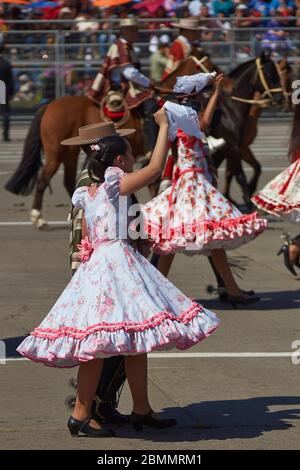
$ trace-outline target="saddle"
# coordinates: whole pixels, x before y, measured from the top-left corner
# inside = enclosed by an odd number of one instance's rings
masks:
[[[123,93],[120,91],[116,91],[110,90],[107,94],[102,100],[100,107],[100,113],[103,114],[104,119],[109,120],[113,120],[111,121],[117,122],[121,120],[125,117],[126,111],[126,107]]]

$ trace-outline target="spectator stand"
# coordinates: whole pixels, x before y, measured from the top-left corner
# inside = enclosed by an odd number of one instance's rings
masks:
[[[300,0],[272,0],[268,2],[260,0],[243,1],[219,0],[209,2],[194,0],[190,2],[174,1],[157,1],[155,12],[150,13],[145,2],[131,2],[117,9],[96,10],[87,2],[68,2],[54,13],[54,10],[26,12],[26,17],[23,9],[10,9],[9,14],[0,8],[0,31],[5,36],[6,52],[14,67],[17,90],[12,105],[15,112],[33,112],[39,105],[64,95],[83,95],[99,68],[109,47],[116,40],[119,17],[127,16],[128,12],[139,16],[141,23],[140,40],[135,47],[140,56],[143,71],[150,76],[150,58],[162,41],[167,45],[171,43],[177,33],[168,26],[175,17],[195,15],[203,28],[199,35],[199,41],[217,64],[227,72],[235,66],[259,54],[262,47],[272,49],[275,56],[288,55],[289,61],[295,68],[296,77],[299,67],[298,59],[299,53]],[[234,16],[225,17],[226,13]]]

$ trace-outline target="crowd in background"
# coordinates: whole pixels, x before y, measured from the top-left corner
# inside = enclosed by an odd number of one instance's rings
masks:
[[[133,1],[117,7],[105,8],[94,7],[92,0],[72,0],[58,1],[53,0],[53,7],[31,8],[24,6],[14,6],[0,3],[0,31],[11,28],[4,20],[37,19],[48,20],[61,19],[74,19],[78,21],[77,30],[82,31],[90,30],[97,31],[99,26],[92,19],[106,19],[111,15],[116,14],[118,18],[130,15],[134,15],[144,18],[165,18],[198,16],[202,19],[209,18],[221,18],[234,16],[239,27],[250,27],[260,25],[292,25],[299,24],[300,16],[300,0],[155,0]],[[83,18],[91,20],[84,25],[78,22]],[[293,21],[287,17],[298,16],[299,20]],[[274,21],[273,17],[280,17]],[[208,8],[202,11],[203,6]],[[147,25],[151,27],[151,22]],[[261,20],[262,17],[267,19]]]
[[[27,20],[31,30],[30,20],[66,20],[66,24],[61,22],[60,27],[64,29],[72,29],[78,32],[93,32],[104,31],[111,27],[110,18],[120,18],[133,15],[145,20],[154,18],[157,20],[178,17],[198,17],[203,25],[215,27],[217,19],[225,24],[224,18],[233,17],[232,25],[239,28],[249,28],[261,26],[274,28],[282,26],[300,26],[300,0],[161,0],[155,0],[133,1],[116,7],[106,8],[94,7],[92,0],[73,0],[53,1],[53,7],[31,8],[0,3],[0,33],[20,29],[20,25],[13,22],[17,20]],[[157,24],[147,20],[144,27],[151,29]],[[44,27],[57,29],[57,25],[49,24]],[[94,20],[105,20],[101,25]],[[68,23],[67,20],[74,20],[75,24]],[[50,5],[51,0],[45,3]],[[9,19],[14,23],[8,23]],[[163,22],[167,27],[167,22]],[[83,24],[82,20],[86,20]]]
[[[297,53],[298,35],[297,30],[285,30],[300,25],[300,0],[155,0],[133,1],[117,7],[105,8],[95,7],[90,0],[73,0],[53,1],[53,7],[35,8],[0,3],[0,35],[6,38],[6,51],[11,62],[19,65],[15,67],[16,85],[15,103],[40,99],[47,102],[55,98],[57,91],[55,82],[58,71],[54,66],[46,66],[57,61],[57,31],[63,36],[64,48],[60,52],[64,64],[59,71],[63,78],[65,87],[64,92],[70,94],[83,94],[95,74],[95,70],[105,55],[110,44],[115,40],[117,24],[114,20],[132,15],[144,20],[140,36],[140,43],[136,47],[142,58],[147,57],[147,71],[155,81],[158,77],[157,71],[168,55],[170,45],[174,37],[169,27],[174,18],[189,17],[197,17],[202,28],[198,38],[211,54],[218,57],[228,56],[229,50],[224,43],[235,41],[241,45],[235,48],[237,61],[248,60],[261,46],[268,47],[282,54]],[[37,65],[35,69],[19,66],[21,61]],[[42,24],[32,22],[32,20],[43,20]],[[17,20],[26,20],[21,24]]]

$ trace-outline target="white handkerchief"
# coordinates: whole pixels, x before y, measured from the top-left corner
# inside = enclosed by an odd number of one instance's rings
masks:
[[[200,139],[203,137],[203,133],[201,131],[199,127],[199,121],[197,113],[193,108],[186,106],[167,101],[164,105],[168,118],[169,122],[169,137],[172,142],[176,137],[178,129],[182,129],[184,132],[190,136],[194,136]]]
[[[212,72],[210,73],[200,73],[189,76],[185,76],[177,77],[176,83],[172,91],[179,93],[184,93],[189,94],[194,91],[198,92],[202,90],[209,82],[210,78],[216,77],[216,72]]]

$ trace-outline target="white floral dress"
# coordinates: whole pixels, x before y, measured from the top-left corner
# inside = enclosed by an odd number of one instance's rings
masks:
[[[225,250],[236,248],[252,240],[266,228],[267,221],[259,216],[256,212],[249,214],[243,214],[211,184],[211,176],[208,171],[204,148],[202,141],[196,137],[192,137],[179,130],[177,134],[178,142],[178,161],[173,173],[172,185],[146,204],[141,206],[144,218],[144,230],[154,243],[153,250],[162,255],[181,251],[189,255],[198,253],[209,254],[212,249],[224,248]]]
[[[119,188],[123,171],[115,167],[111,167],[106,170],[104,183],[100,185],[92,197],[88,187],[83,187],[76,190],[72,199],[73,204],[84,209],[88,232],[93,251],[89,259],[81,264],[77,271],[44,320],[21,344],[18,349],[19,353],[35,361],[58,367],[71,367],[98,357],[147,353],[154,350],[171,348],[186,349],[194,345],[212,333],[218,325],[219,321],[216,315],[184,295],[131,246],[127,240],[111,236],[115,230],[119,231],[120,222],[119,211]]]
[[[299,158],[295,161],[286,169],[269,182],[267,185],[252,198],[253,203],[258,207],[269,213],[282,218],[289,222],[300,224],[300,155]]]

